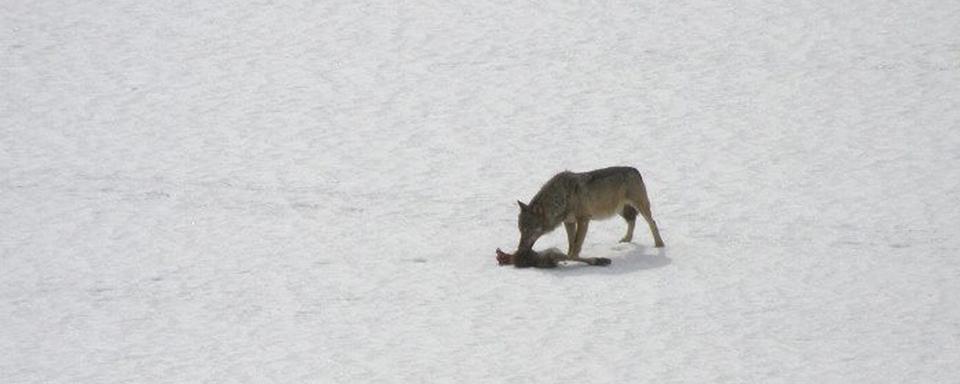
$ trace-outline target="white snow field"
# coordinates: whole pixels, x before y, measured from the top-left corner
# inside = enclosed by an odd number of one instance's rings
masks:
[[[943,383],[960,382],[960,5],[955,1],[322,1],[2,1],[0,11],[0,383]],[[618,244],[626,225],[618,218],[592,224],[583,255],[612,258],[609,268],[572,265],[545,271],[496,266],[494,249],[513,250],[518,240],[516,199],[528,201],[551,175],[564,169],[583,171],[613,165],[630,165],[642,170],[667,247],[659,251],[641,220],[633,244]],[[539,240],[537,248],[566,247],[562,228]]]

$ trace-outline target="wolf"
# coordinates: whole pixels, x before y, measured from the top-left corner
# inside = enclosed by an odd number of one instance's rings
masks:
[[[621,242],[632,242],[635,224],[638,213],[645,219],[653,236],[656,247],[663,247],[664,243],[661,237],[656,223],[652,216],[651,208],[644,182],[640,173],[636,168],[623,166],[605,168],[579,173],[567,171],[556,174],[545,183],[529,203],[517,202],[520,208],[518,223],[520,237],[517,254],[530,254],[535,243],[542,235],[550,232],[563,223],[566,231],[568,241],[567,260],[582,262],[598,266],[598,258],[580,258],[580,254],[590,221],[608,218],[618,214],[627,221],[627,231]]]

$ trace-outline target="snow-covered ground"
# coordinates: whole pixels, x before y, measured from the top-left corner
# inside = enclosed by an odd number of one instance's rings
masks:
[[[264,1],[2,1],[0,13],[0,383],[429,382],[947,383],[960,381],[960,16],[960,3],[952,1],[555,1]],[[642,223],[632,244],[616,244],[626,225],[619,219],[592,224],[583,255],[612,257],[612,266],[525,270],[496,266],[493,250],[517,245],[516,199],[528,200],[549,176],[564,169],[582,171],[612,165],[633,165],[643,172],[667,247],[658,251]],[[562,229],[540,240],[537,247],[566,246]]]

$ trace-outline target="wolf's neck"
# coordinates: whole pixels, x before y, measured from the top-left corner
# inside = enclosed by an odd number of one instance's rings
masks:
[[[531,200],[531,206],[538,206],[544,213],[544,223],[546,228],[553,230],[558,226],[568,217],[572,207],[574,192],[578,186],[571,172],[566,171],[558,174],[553,177],[545,184]]]
[[[544,215],[544,225],[547,230],[552,230],[559,226],[565,219],[568,215],[569,211],[566,199],[560,199],[544,198],[544,196],[537,196],[541,199],[534,198],[531,202],[531,206],[538,206],[542,211]]]

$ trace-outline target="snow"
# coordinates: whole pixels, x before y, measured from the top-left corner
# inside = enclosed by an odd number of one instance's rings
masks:
[[[5,383],[364,382],[730,382],[797,383],[954,382],[960,380],[960,238],[960,3],[939,1],[540,2],[207,1],[203,2],[74,2],[9,0],[0,5],[0,357],[0,381]],[[592,223],[583,255],[612,258],[609,268],[570,265],[549,271],[497,267],[493,250],[517,245],[516,199],[528,200],[552,174],[567,169],[580,171],[625,164],[642,170],[667,248],[657,249],[642,223],[632,244],[617,244],[626,226],[620,219]],[[562,229],[540,239],[536,248],[567,247]]]

